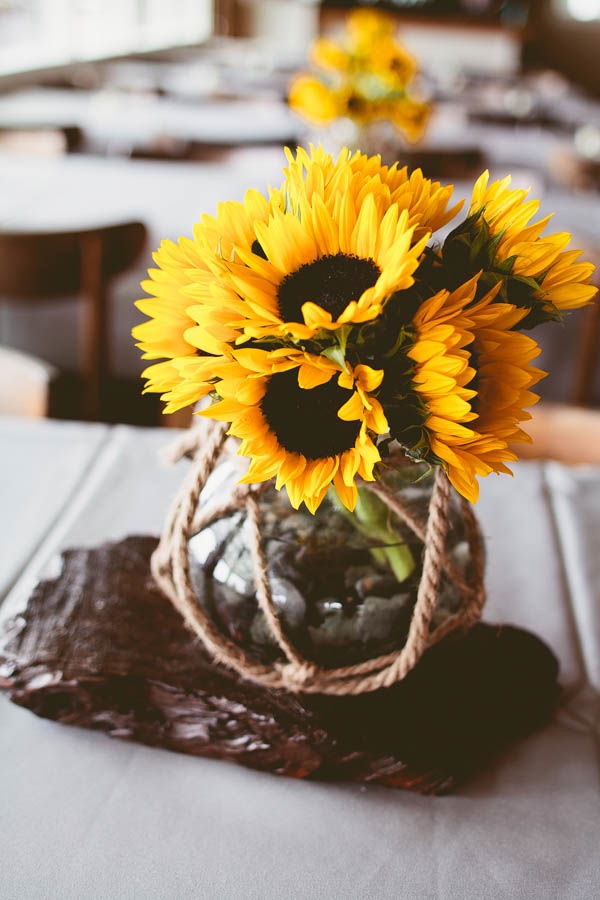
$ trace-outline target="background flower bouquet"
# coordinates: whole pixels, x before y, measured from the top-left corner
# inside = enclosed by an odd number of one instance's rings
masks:
[[[376,141],[378,136],[371,136],[371,125],[389,121],[394,127],[395,134],[412,143],[420,139],[425,129],[431,112],[428,104],[418,99],[413,84],[417,71],[417,62],[395,36],[395,24],[392,17],[374,10],[358,9],[348,14],[345,31],[338,40],[321,37],[316,40],[311,50],[311,63],[316,70],[315,74],[300,73],[290,85],[288,101],[292,108],[314,125],[324,127],[339,119],[351,120],[356,128],[355,145],[367,149],[367,142]]]
[[[146,358],[163,359],[146,369],[147,390],[161,392],[168,412],[211,397],[199,415],[218,424],[187,444],[197,456],[154,559],[157,579],[216,658],[262,684],[318,693],[363,693],[402,680],[432,642],[477,620],[484,602],[481,542],[470,506],[478,497],[478,477],[510,471],[506,464],[517,459],[513,445],[529,439],[521,426],[537,396],[530,390],[544,374],[532,364],[540,348],[523,330],[556,319],[593,298],[592,265],[579,261],[580,251],[567,249],[570,234],[543,235],[548,219],[531,223],[539,206],[507,179],[490,184],[485,172],[475,186],[467,217],[440,243],[432,236],[458,214],[460,205],[449,207],[453,189],[358,153],[343,152],[336,161],[321,149],[289,153],[284,183],[265,197],[251,190],[242,203],[221,203],[215,217],[203,216],[191,239],[162,243],[145,289],[153,296],[137,304],[150,319],[133,331]],[[209,480],[229,435],[237,450]],[[239,473],[234,459],[249,458],[247,471]]]

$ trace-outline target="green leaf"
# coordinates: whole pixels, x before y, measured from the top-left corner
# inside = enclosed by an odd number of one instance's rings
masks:
[[[342,368],[345,372],[349,372],[348,366],[346,360],[345,353],[345,349],[338,345],[334,345],[323,350],[321,354],[331,360]]]

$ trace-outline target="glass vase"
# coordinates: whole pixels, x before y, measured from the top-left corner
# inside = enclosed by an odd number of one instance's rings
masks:
[[[278,491],[270,483],[258,496],[262,545],[267,566],[271,596],[283,631],[305,659],[327,668],[351,665],[401,649],[406,641],[422,575],[423,539],[366,484],[360,487],[356,510],[351,513],[342,506],[332,488],[314,516],[303,507],[295,511],[284,490]],[[283,656],[257,599],[255,562],[252,552],[252,527],[245,507],[222,516],[192,536],[188,543],[191,580],[201,608],[228,639],[242,648],[248,657],[269,665]],[[405,463],[387,467],[378,484],[397,498],[409,515],[425,529],[434,480],[427,464]],[[452,492],[447,514],[446,556],[467,585],[473,577],[470,545],[460,499]],[[430,626],[433,630],[458,613],[465,598],[445,570],[440,579],[437,603]],[[213,472],[203,492],[200,511],[234,488],[240,474],[233,460],[225,459]]]

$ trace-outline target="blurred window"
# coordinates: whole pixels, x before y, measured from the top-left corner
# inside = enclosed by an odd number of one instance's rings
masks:
[[[600,0],[554,0],[554,7],[559,14],[566,16],[577,21],[586,22],[600,20]]]
[[[213,7],[211,0],[96,0],[0,0],[0,75],[80,61],[106,58],[199,43],[211,35]]]

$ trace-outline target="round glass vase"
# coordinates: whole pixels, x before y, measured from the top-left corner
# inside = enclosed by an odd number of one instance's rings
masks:
[[[295,511],[284,490],[277,492],[271,483],[258,496],[261,536],[272,600],[283,631],[306,660],[327,668],[351,665],[401,649],[406,641],[422,576],[423,542],[406,522],[366,485],[359,487],[357,506],[352,514],[342,506],[332,488],[314,516],[303,507]],[[218,629],[250,658],[267,665],[283,658],[282,652],[257,599],[255,559],[252,552],[253,533],[246,507],[218,518],[192,536],[188,544],[191,581],[201,607]],[[378,483],[400,500],[405,510],[425,531],[434,479],[429,466],[406,461],[387,468]],[[458,496],[452,492],[447,514],[446,557],[467,585],[473,580],[472,560],[466,524]],[[460,611],[465,598],[445,570],[440,577],[437,603],[430,626],[432,631]],[[230,458],[217,465],[203,492],[199,512],[232,489],[239,478],[239,470]]]

